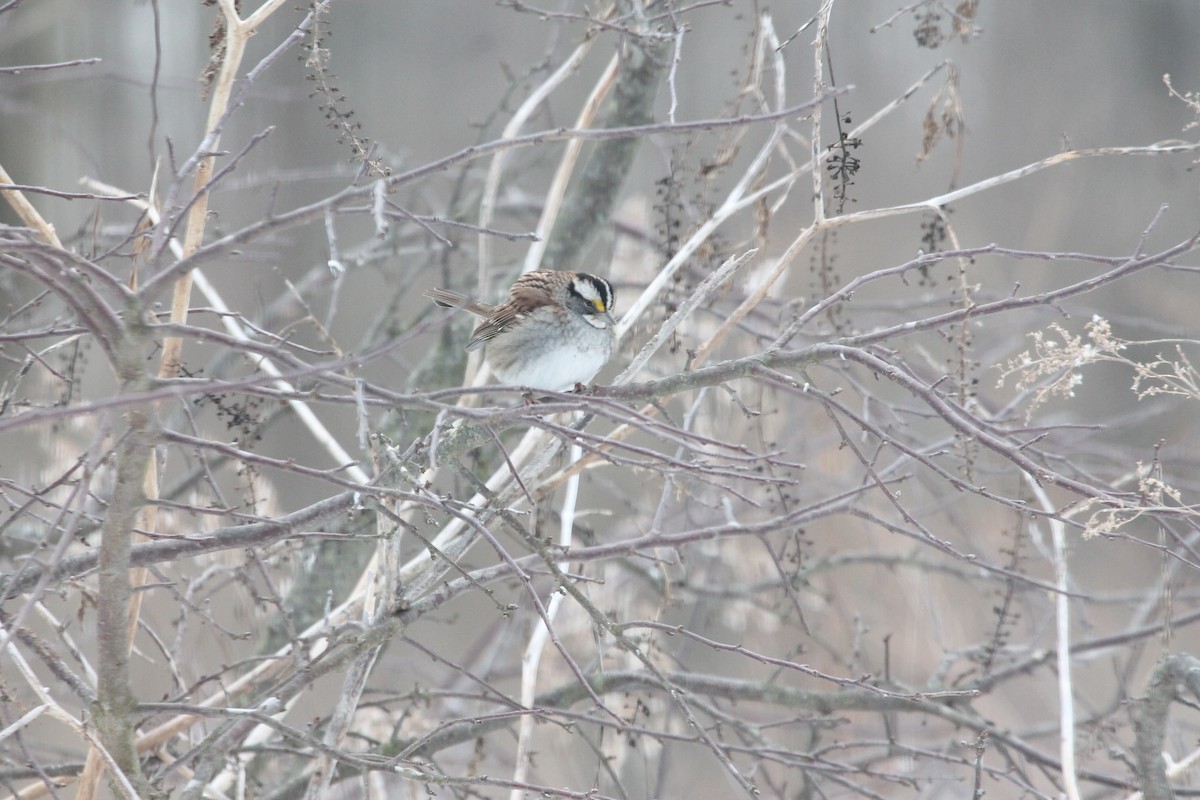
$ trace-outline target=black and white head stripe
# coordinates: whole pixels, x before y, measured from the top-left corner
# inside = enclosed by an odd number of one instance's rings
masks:
[[[579,273],[572,283],[572,290],[590,304],[597,313],[611,312],[614,302],[614,290],[609,282],[596,276],[585,273]]]

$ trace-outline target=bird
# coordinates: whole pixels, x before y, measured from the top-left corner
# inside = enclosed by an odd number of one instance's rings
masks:
[[[603,278],[585,272],[539,269],[522,274],[512,286],[505,301],[495,306],[480,302],[467,295],[443,289],[426,290],[423,294],[440,306],[462,309],[482,318],[475,328],[466,346],[468,352],[487,345],[485,359],[500,382],[545,391],[565,391],[587,384],[607,362],[615,349],[614,290],[610,283]]]

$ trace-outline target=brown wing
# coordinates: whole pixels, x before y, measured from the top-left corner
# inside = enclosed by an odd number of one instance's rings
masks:
[[[560,274],[552,270],[533,270],[518,277],[509,291],[509,300],[520,303],[531,303],[539,305],[552,300],[552,290],[555,283],[560,278]]]
[[[509,291],[509,299],[504,303],[496,307],[488,317],[476,327],[469,341],[466,350],[471,351],[479,348],[488,341],[509,328],[523,317],[528,309],[538,307],[552,301],[551,294],[546,281],[547,273],[536,269],[519,277]]]

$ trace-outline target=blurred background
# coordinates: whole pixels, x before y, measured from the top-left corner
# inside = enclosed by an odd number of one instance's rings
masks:
[[[950,63],[862,137],[847,213],[921,201],[1069,150],[1195,140],[1196,110],[1167,91],[1165,73],[1180,93],[1200,91],[1200,3],[1175,1],[980,0],[966,40],[951,33],[952,7],[925,3],[914,13],[898,13],[896,0],[835,3],[824,70],[828,85],[853,88],[837,101],[848,130],[894,101],[944,61]],[[217,11],[200,3],[32,0],[0,10],[0,68],[92,59],[97,63],[0,74],[0,160],[15,182],[77,193],[85,177],[131,193],[145,193],[197,148],[209,110],[201,86]],[[319,27],[340,116],[355,123],[378,161],[395,175],[498,137],[513,111],[585,36],[587,4],[547,0],[540,13],[482,0],[335,2]],[[367,213],[336,219],[337,254],[323,223],[272,232],[203,265],[235,311],[282,327],[309,314],[289,335],[305,346],[354,353],[400,341],[353,374],[395,392],[439,388],[461,382],[462,320],[442,350],[446,319],[418,295],[435,284],[497,297],[525,254],[527,242],[494,240],[488,288],[479,287],[477,238],[466,230],[398,225],[379,238]],[[830,672],[886,674],[922,687],[952,652],[988,641],[995,593],[970,584],[965,571],[934,585],[923,571],[847,564],[805,577],[805,622],[748,592],[740,601],[688,594],[697,584],[750,586],[776,575],[771,559],[738,561],[716,545],[691,554],[691,573],[663,613],[722,639],[814,660]],[[1083,157],[953,203],[948,217],[958,244],[1112,256],[1162,250],[1200,229],[1200,188],[1193,155]],[[208,240],[337,192],[361,170],[317,87],[308,45],[291,48],[250,83],[222,138],[221,151],[246,154],[213,194]],[[616,282],[618,316],[669,257],[663,181],[674,185],[672,212],[689,228],[739,175],[766,131],[751,127],[741,148],[730,148],[728,131],[650,135],[641,141],[612,223],[587,246],[585,263]],[[1137,403],[1127,367],[1091,366],[1075,399],[1056,398],[1039,411],[1037,425],[1105,425],[1068,437],[1069,468],[1114,485],[1165,440],[1162,452],[1175,485],[1196,488],[1196,406],[1181,402]],[[1059,312],[1043,306],[974,325],[974,401],[993,409],[1013,399],[1013,381],[998,389],[995,366],[1030,346],[1026,334],[1057,320],[1076,334],[1095,313],[1110,319],[1123,340],[1197,338],[1195,276],[1159,270],[1072,300]],[[688,6],[679,69],[658,90],[654,119],[686,121],[757,112],[740,94],[761,3],[737,1]],[[856,276],[906,262],[928,248],[926,217],[910,213],[853,224],[802,254],[744,333],[760,345],[789,318]],[[725,402],[700,425],[713,436],[737,430],[762,451],[778,445],[790,462],[804,462],[804,499],[862,481],[862,469],[815,410],[766,392],[769,419],[755,429]],[[1144,620],[1163,591],[1163,559],[1154,549],[1116,540],[1078,550],[1079,594],[1095,598],[1077,623],[1080,637],[1123,630],[1135,608]],[[717,487],[694,490],[705,502],[691,507],[662,483],[598,470],[585,484],[586,529],[602,541],[644,534],[657,508],[696,528],[725,518]],[[527,632],[529,611],[499,623],[491,602],[476,596],[416,624],[410,633],[509,686],[517,668],[502,631]],[[856,295],[846,319],[806,331],[806,342],[957,308],[960,274],[945,265],[925,282],[872,284]],[[768,234],[747,214],[730,221],[711,251],[687,268],[686,287],[751,241],[765,264],[779,257],[813,216],[806,178],[772,212]],[[1000,564],[1020,522],[923,487],[908,496],[956,546]],[[139,213],[121,204],[29,195],[69,247],[93,257],[121,244]],[[1095,264],[982,257],[964,278],[981,300],[1048,290],[1096,273]],[[563,143],[514,150],[494,227],[519,234],[533,230]],[[440,170],[401,188],[394,200],[412,214],[476,222],[485,161]],[[91,433],[82,419],[47,441],[45,427],[3,433],[1,470],[15,484],[38,484]],[[792,105],[813,96],[813,3],[793,1],[770,6]],[[911,556],[912,543],[859,520],[836,520],[795,535],[814,537],[791,553],[805,560],[866,553]],[[571,126],[620,39],[602,27],[597,46],[521,132]],[[1052,731],[1053,677],[1046,670],[979,704],[1003,724]],[[724,797],[721,766],[682,759],[667,768],[644,756],[640,780],[673,796]],[[371,684],[383,699],[422,685],[462,686],[411,648],[387,652]],[[1153,664],[1150,656],[1121,673],[1109,662],[1080,664],[1087,709],[1106,707]],[[687,353],[744,295],[749,276],[648,368],[642,380],[682,369]],[[322,469],[334,466],[292,419],[282,415],[257,449]],[[285,474],[254,490],[259,514],[280,514],[314,501],[314,482]],[[278,11],[249,43],[248,69],[285,39],[308,10],[299,6]],[[1049,599],[1031,592],[1016,637],[1033,649],[1052,645]],[[217,636],[218,646],[198,650],[197,671],[215,670],[256,652],[255,644]],[[663,302],[646,315],[601,380],[614,376],[670,311]],[[762,678],[761,666],[693,649],[677,663]],[[248,602],[214,610],[223,621],[260,634],[280,631]],[[953,106],[964,126],[925,152],[923,122]],[[595,770],[578,755],[546,766],[545,775],[586,788]],[[932,369],[944,365],[960,345],[931,336],[907,355]],[[340,439],[354,443],[358,422],[354,407],[322,408],[322,419]],[[908,402],[882,389],[868,400],[865,379],[849,393],[885,417]],[[222,354],[214,345],[188,344],[188,369],[213,371]],[[1002,462],[975,476],[1019,495],[1016,467]],[[147,697],[173,693],[175,680],[139,662]],[[325,715],[339,683],[331,679],[296,717]],[[27,301],[31,289],[9,274],[0,289],[8,309]],[[93,392],[112,380],[100,357],[79,366]],[[587,644],[592,634],[582,614],[562,634]],[[1111,744],[1096,732],[1096,769],[1120,773],[1099,743]],[[147,611],[152,625],[173,625],[174,605]],[[707,179],[703,169],[728,151],[735,165]],[[222,425],[212,404],[194,411],[201,426]],[[629,591],[619,617],[649,615]],[[395,735],[403,723],[383,716],[379,737]],[[335,254],[348,271],[337,279],[324,265]],[[1186,650],[1196,639],[1185,629],[1169,648]],[[925,788],[920,796],[967,796],[955,789]],[[967,670],[961,664],[937,674],[949,684]],[[808,158],[807,142],[789,141],[795,159]],[[641,590],[654,597],[663,588],[644,575]],[[1020,791],[999,783],[991,796],[1019,796]],[[1048,563],[1020,567],[1048,580]],[[420,436],[419,423],[407,420],[400,436]],[[1185,580],[1174,602],[1195,601]],[[833,141],[832,115],[827,108],[824,146]],[[746,353],[740,343],[719,351],[723,358]],[[283,576],[309,561],[275,564]],[[191,465],[175,462],[171,475],[181,480]],[[10,208],[1,206],[0,222],[18,224]],[[431,372],[429,354],[452,369]],[[546,753],[573,752],[573,741]],[[1155,528],[1135,532],[1154,542]]]
[[[1192,116],[1184,104],[1171,100],[1161,78],[1168,73],[1187,91],[1200,71],[1200,54],[1191,45],[1200,26],[1200,11],[1193,2],[1049,2],[981,3],[978,36],[967,43],[949,37],[936,51],[917,46],[911,15],[871,32],[896,13],[896,3],[867,1],[837,6],[831,28],[832,83],[856,87],[841,105],[859,120],[889,102],[943,58],[957,65],[967,133],[960,185],[1029,163],[1064,149],[1143,144],[1181,137]],[[156,60],[154,14],[148,2],[41,0],[0,16],[0,52],[6,66],[99,58],[101,63],[70,69],[3,75],[2,157],[17,179],[68,189],[84,175],[144,192],[157,157],[192,153],[208,111],[199,91],[216,11],[199,3],[160,3],[161,51]],[[556,64],[585,27],[523,14],[490,2],[334,3],[325,41],[338,87],[383,161],[397,171],[439,158],[495,133],[515,82],[548,59]],[[963,238],[1021,242],[1025,247],[1099,252],[1127,248],[1163,201],[1173,205],[1160,234],[1167,238],[1189,230],[1197,198],[1193,176],[1169,160],[1118,159],[1099,164],[1076,164],[1017,188],[990,193],[960,211]],[[253,135],[272,125],[275,132],[244,161],[217,208],[221,229],[261,216],[276,181],[298,195],[320,197],[354,169],[324,121],[299,49],[294,49],[255,81],[243,110],[232,119],[225,147],[235,151]],[[678,120],[716,117],[730,102],[758,3],[730,3],[690,12],[683,58],[692,57],[677,77]],[[867,166],[856,182],[860,207],[915,201],[946,189],[954,148],[945,146],[920,168],[915,162],[927,96],[895,113],[865,141],[859,155]],[[612,45],[594,49],[578,75],[558,92],[533,129],[573,123],[580,102],[612,52]],[[846,242],[864,267],[910,255],[913,249],[892,229]],[[326,245],[318,228],[281,243],[274,259],[280,275],[306,266]],[[811,86],[811,29],[786,47],[789,90],[798,102]],[[303,9],[277,13],[251,42],[248,65],[275,47],[301,17]],[[68,235],[81,231],[94,210],[83,203],[39,199]],[[781,37],[790,36],[815,13],[812,3],[781,3],[770,8]],[[630,183],[629,195],[652,195],[651,182],[666,173],[661,155],[645,146],[644,184]],[[434,207],[447,178],[436,175],[424,189]],[[276,200],[281,207],[306,199],[287,195]],[[158,60],[157,104],[150,96]],[[581,12],[584,6],[564,2],[562,10]]]

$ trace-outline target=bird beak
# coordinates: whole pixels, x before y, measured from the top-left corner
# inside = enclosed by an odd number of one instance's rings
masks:
[[[585,322],[596,328],[602,330],[614,326],[615,322],[611,314],[606,311],[602,313],[581,315]]]

